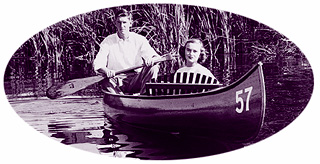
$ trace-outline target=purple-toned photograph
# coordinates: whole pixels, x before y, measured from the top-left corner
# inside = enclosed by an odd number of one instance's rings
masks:
[[[301,50],[287,37],[266,25],[255,20],[227,11],[201,6],[178,4],[134,4],[101,9],[73,16],[52,25],[35,34],[18,48],[6,66],[4,77],[4,89],[8,100],[14,110],[23,120],[37,131],[62,144],[73,146],[80,149],[110,157],[129,158],[144,160],[166,160],[189,159],[217,155],[246,147],[264,140],[280,131],[294,121],[306,107],[313,93],[314,83],[313,71],[308,60]]]

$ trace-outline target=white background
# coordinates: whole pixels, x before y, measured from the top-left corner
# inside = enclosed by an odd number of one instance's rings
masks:
[[[302,51],[307,57],[314,71],[315,85],[312,98],[307,107],[296,120],[283,130],[269,138],[251,146],[224,154],[201,158],[186,160],[181,160],[165,161],[169,163],[193,163],[197,162],[214,163],[258,163],[262,164],[279,163],[320,163],[320,147],[319,120],[320,115],[319,110],[319,84],[319,51],[319,18],[320,14],[316,0],[305,0],[301,1],[291,0],[269,0],[265,1],[249,0],[201,0],[196,1],[192,0],[163,1],[144,1],[138,0],[132,1],[124,0],[126,1],[101,0],[9,0],[11,1],[0,1],[1,23],[0,37],[1,45],[1,49],[0,53],[1,57],[0,71],[3,85],[3,76],[5,68],[10,58],[18,48],[21,45],[28,39],[41,30],[57,22],[79,14],[103,8],[129,4],[156,2],[167,3],[180,3],[210,7],[227,11],[242,15],[260,22],[267,25],[283,34],[294,42]],[[0,148],[1,154],[0,163],[55,163],[94,163],[129,162],[145,163],[150,161],[141,161],[133,159],[116,159],[84,151],[61,144],[38,132],[28,125],[17,115],[8,102],[4,93],[3,87],[0,87],[1,104],[0,115]],[[155,163],[164,161],[151,161]]]

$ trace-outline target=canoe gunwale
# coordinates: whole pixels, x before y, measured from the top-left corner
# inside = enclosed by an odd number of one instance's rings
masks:
[[[110,93],[106,91],[102,91],[107,95],[117,97],[131,98],[134,99],[172,99],[179,98],[196,97],[210,95],[214,94],[218,94],[222,92],[225,92],[231,89],[232,89],[244,81],[257,69],[261,72],[260,75],[262,77],[260,77],[262,85],[262,89],[261,89],[264,93],[262,94],[265,95],[265,88],[264,85],[262,70],[262,62],[260,62],[257,64],[252,68],[244,75],[240,78],[231,84],[226,86],[224,86],[214,89],[199,93],[195,93],[171,95],[155,95],[157,96],[149,95],[125,95]],[[264,95],[264,99],[265,99],[265,97]]]

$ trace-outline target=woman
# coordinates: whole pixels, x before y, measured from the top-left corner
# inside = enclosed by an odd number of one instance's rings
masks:
[[[199,58],[202,54],[204,57],[205,53],[205,50],[202,41],[198,39],[189,39],[185,44],[184,48],[180,54],[183,59],[185,62],[185,66],[182,67],[177,70],[176,74],[179,72],[192,72],[196,74],[198,73],[211,77],[215,79],[214,75],[206,68],[198,63]]]

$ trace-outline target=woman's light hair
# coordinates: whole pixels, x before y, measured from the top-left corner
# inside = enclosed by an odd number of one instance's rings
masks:
[[[185,47],[188,43],[193,43],[200,44],[201,45],[200,52],[201,53],[205,53],[205,51],[203,43],[200,39],[193,38],[186,41],[188,42],[185,43]]]
[[[189,39],[185,42],[184,46],[181,47],[179,51],[179,53],[183,60],[186,60],[185,55],[185,48],[187,44],[192,43],[199,44],[201,45],[200,50],[200,55],[198,61],[200,63],[205,61],[206,57],[206,51],[204,47],[203,43],[200,39],[194,38],[190,39]]]

